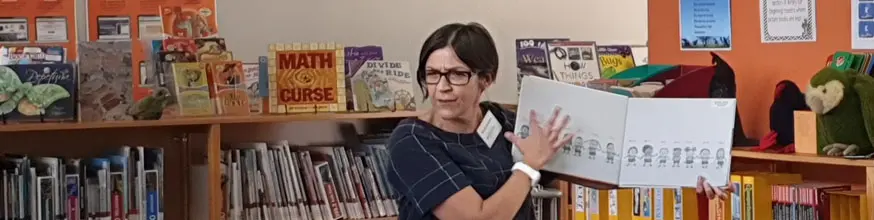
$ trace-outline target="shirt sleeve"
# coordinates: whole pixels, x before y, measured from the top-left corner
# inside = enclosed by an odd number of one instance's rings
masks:
[[[389,183],[402,195],[409,201],[420,217],[430,212],[448,198],[471,184],[471,182],[444,150],[445,146],[442,142],[431,140],[411,132],[399,135],[396,131],[389,140],[388,145],[390,152],[390,170],[387,174]],[[411,127],[416,130],[416,125],[406,125]]]

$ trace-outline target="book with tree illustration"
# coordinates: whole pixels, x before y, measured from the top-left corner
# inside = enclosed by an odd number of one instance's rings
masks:
[[[26,122],[31,121],[75,121],[77,117],[77,104],[75,100],[76,88],[78,83],[76,70],[74,64],[19,64],[17,65],[0,66],[0,117],[3,123],[10,121]]]
[[[380,111],[412,111],[416,110],[416,102],[413,91],[415,86],[409,63],[405,61],[385,61],[369,60],[364,63],[352,77],[354,111],[361,111],[375,112]]]
[[[576,183],[596,188],[655,186],[660,187],[695,187],[699,176],[703,176],[715,185],[727,185],[731,158],[730,154],[736,101],[731,99],[635,98],[535,77],[525,77],[523,83],[514,133],[526,138],[531,132],[529,112],[535,109],[541,122],[545,124],[555,107],[561,107],[563,113],[571,117],[568,127],[561,136],[573,135],[572,141],[560,149],[555,157],[544,169],[567,176]],[[521,159],[521,152],[514,146],[514,158]]]

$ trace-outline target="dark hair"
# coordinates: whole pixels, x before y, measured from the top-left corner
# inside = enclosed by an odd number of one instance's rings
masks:
[[[437,50],[449,46],[454,50],[459,59],[469,67],[473,73],[480,77],[491,81],[495,80],[499,63],[497,50],[493,39],[485,27],[478,23],[471,22],[466,24],[456,23],[448,24],[441,27],[435,31],[426,39],[421,48],[417,72],[418,83],[423,92],[423,96],[427,99],[429,95],[427,90],[424,86],[425,82],[425,72],[427,60],[432,53]]]

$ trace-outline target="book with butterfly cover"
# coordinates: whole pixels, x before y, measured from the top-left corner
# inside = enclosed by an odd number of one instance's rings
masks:
[[[555,157],[544,169],[567,177],[575,183],[594,188],[603,189],[619,187],[696,187],[699,176],[703,176],[714,185],[726,185],[728,182],[736,99],[674,98],[630,98],[626,96],[536,77],[525,77],[523,81],[518,110],[519,114],[515,126],[515,133],[525,139],[533,130],[528,112],[535,111],[540,122],[546,124],[555,107],[560,107],[570,118],[567,128],[561,132],[562,136],[572,135],[571,141],[560,149]],[[513,153],[516,160],[522,159],[522,153],[514,146]]]

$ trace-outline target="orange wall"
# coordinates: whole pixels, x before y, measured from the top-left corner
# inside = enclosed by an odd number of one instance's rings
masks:
[[[732,19],[733,47],[731,51],[718,52],[735,70],[738,87],[738,102],[741,118],[748,136],[761,137],[769,130],[769,109],[776,83],[785,79],[794,81],[805,91],[809,79],[815,72],[825,66],[827,56],[837,50],[850,50],[850,4],[848,0],[832,1],[816,1],[817,42],[766,44],[761,43],[759,0],[732,0]],[[650,0],[648,14],[649,59],[651,64],[686,64],[709,65],[710,59],[708,52],[697,52],[680,51],[679,22],[679,0]]]

